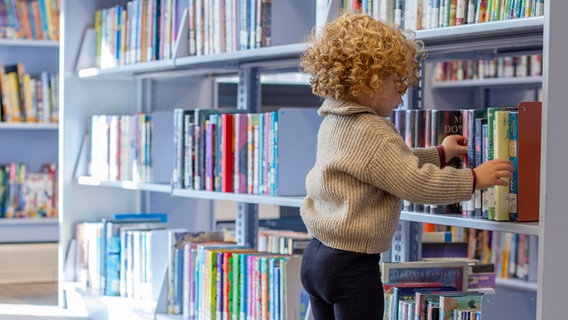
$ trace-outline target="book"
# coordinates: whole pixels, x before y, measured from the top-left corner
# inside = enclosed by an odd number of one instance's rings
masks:
[[[184,265],[184,248],[187,243],[195,243],[216,242],[224,240],[224,233],[219,231],[190,231],[181,229],[172,229],[170,232],[168,247],[168,260],[167,289],[167,309],[169,314],[184,314],[182,299],[184,294],[183,289],[185,280],[183,275]],[[198,259],[197,266],[200,263]]]
[[[517,205],[518,199],[517,200],[518,188],[518,152],[517,154],[518,146],[518,111],[511,111],[509,114],[509,124],[508,128],[509,146],[509,159],[512,163],[514,168],[513,176],[509,183],[508,203],[509,219],[514,221],[518,219]]]
[[[400,315],[402,311],[400,307],[400,302],[414,300],[416,292],[425,292],[436,291],[440,292],[447,291],[455,291],[455,287],[449,286],[445,286],[439,282],[411,282],[409,283],[389,283],[383,284],[383,287],[385,299],[385,318],[392,319],[401,319]]]
[[[456,310],[471,309],[480,310],[481,304],[481,299],[484,294],[476,292],[464,292],[460,293],[441,294],[439,302],[440,308],[440,320],[450,320],[454,319],[453,315],[453,311]]]
[[[431,146],[436,146],[440,145],[445,137],[449,135],[459,134],[460,135],[464,132],[462,127],[463,115],[461,110],[432,110],[431,121]],[[460,213],[461,211],[459,203],[447,205],[430,205],[430,213],[439,214],[453,214]],[[450,159],[446,159],[446,163],[440,165],[445,166],[451,166],[457,168],[462,168],[461,159],[457,157]]]
[[[452,240],[452,233],[449,231],[429,231],[427,232],[423,232],[422,235],[422,243],[439,242],[451,242]]]
[[[542,106],[541,102],[521,102],[518,106],[518,179],[517,212],[517,221],[539,221],[540,199],[540,177],[541,151]]]
[[[440,305],[439,307],[439,301],[428,301],[427,304],[427,320],[439,320],[440,317],[439,314]]]
[[[509,111],[504,110],[495,112],[494,129],[493,139],[494,145],[494,159],[504,159],[509,160]],[[509,210],[508,206],[509,190],[509,186],[496,185],[494,188],[494,220],[499,221],[505,221],[509,220]],[[509,182],[509,178],[500,178],[508,182]]]
[[[492,205],[493,199],[493,195],[492,188],[486,188],[481,191],[482,195],[481,210],[481,218],[489,220],[490,212],[490,205]],[[482,144],[483,148],[481,158],[482,156],[482,162],[489,161],[489,126],[487,120],[481,124],[482,130]]]
[[[101,256],[101,277],[103,286],[102,288],[105,295],[110,296],[116,296],[120,295],[120,283],[121,261],[122,248],[121,229],[128,227],[130,229],[156,229],[166,227],[158,218],[132,218],[130,219],[102,219],[103,227],[102,231],[101,246],[103,249]]]
[[[414,313],[415,315],[414,320],[428,320],[428,307],[429,303],[435,304],[439,304],[439,299],[441,294],[455,292],[455,288],[451,290],[441,291],[432,290],[430,291],[419,291],[415,292],[414,298],[415,302],[414,306],[415,308]]]
[[[154,213],[117,213],[113,214],[112,219],[117,220],[139,219],[154,219],[158,220],[163,223],[165,223],[168,221],[167,217],[167,213],[156,212]]]
[[[173,110],[173,142],[174,154],[172,180],[172,184],[173,188],[182,188],[186,185],[185,176],[186,171],[190,166],[188,157],[191,150],[191,139],[193,131],[187,131],[189,126],[193,125],[193,112],[190,110],[186,110],[178,108]],[[189,171],[189,177],[192,178],[192,173]],[[188,132],[191,134],[188,138]]]
[[[465,140],[465,144],[468,149],[467,153],[463,156],[462,161],[462,168],[474,168],[474,138],[475,133],[474,130],[474,109],[466,109],[462,111],[462,135]],[[470,199],[461,202],[461,213],[464,218],[473,218],[475,210],[475,191],[474,196]]]
[[[422,259],[431,258],[463,258],[467,257],[468,244],[465,242],[422,242]]]
[[[394,282],[439,282],[445,285],[455,287],[458,291],[467,290],[467,282],[469,269],[466,261],[414,261],[410,262],[381,262],[381,279],[383,283]]]
[[[194,114],[194,146],[193,177],[193,190],[205,190],[205,178],[206,154],[206,122],[212,114],[233,113],[241,113],[245,111],[241,110],[231,109],[226,110],[216,109],[205,109],[199,108],[193,110]]]
[[[235,193],[247,193],[247,177],[248,169],[247,171],[248,155],[247,130],[248,126],[248,118],[247,114],[234,114],[234,164],[233,168],[234,172],[233,183],[233,189]]]
[[[483,151],[485,147],[484,143],[483,126],[485,123],[485,129],[487,125],[486,111],[484,117],[474,118],[474,155],[473,168],[483,163]],[[483,191],[479,189],[474,191],[474,218],[483,218]],[[469,140],[468,142],[468,153],[469,151]]]
[[[234,115],[226,113],[221,115],[222,121],[221,149],[220,151],[222,160],[221,163],[221,192],[233,192],[234,157],[235,150],[234,131]]]

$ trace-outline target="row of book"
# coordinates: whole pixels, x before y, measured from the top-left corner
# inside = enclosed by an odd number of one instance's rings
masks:
[[[77,281],[97,294],[112,296],[121,296],[146,301],[155,306],[160,295],[167,297],[167,311],[171,314],[184,314],[184,319],[217,319],[253,316],[265,319],[290,319],[299,317],[302,291],[298,276],[302,249],[289,253],[260,251],[235,244],[232,234],[223,231],[196,232],[181,228],[168,228],[167,215],[162,213],[144,214],[115,214],[112,218],[101,221],[78,223],[75,230],[76,245],[75,275]],[[307,241],[305,234],[287,231],[265,232],[264,237],[274,238],[269,242],[287,242],[288,237],[299,241]],[[167,280],[166,293],[160,292],[163,278]],[[304,314],[307,301],[305,295],[302,309]]]
[[[2,0],[0,3],[0,38],[7,39],[24,39],[47,40],[59,41],[59,14],[61,5],[59,0]]]
[[[486,161],[494,159],[504,159],[511,160],[515,168],[514,177],[509,183],[509,187],[499,186],[491,187],[484,190],[475,190],[472,199],[459,204],[444,206],[430,206],[426,204],[414,204],[404,201],[404,210],[411,211],[437,213],[460,213],[465,217],[504,221],[538,221],[539,215],[538,201],[540,186],[539,180],[540,164],[540,125],[542,111],[540,102],[521,102],[518,107],[489,107],[485,109],[435,110],[398,109],[394,111],[391,119],[407,143],[411,147],[426,147],[439,145],[446,136],[452,134],[463,135],[467,140],[468,152],[465,157],[452,159],[446,164],[459,168],[474,168]]]
[[[59,104],[59,78],[58,74],[51,74],[47,72],[42,72],[38,75],[32,75],[25,72],[25,67],[23,63],[4,65],[0,61],[0,103],[1,121],[6,122],[50,123],[54,123],[58,122]]]
[[[186,319],[230,319],[236,317],[250,319],[303,319],[307,306],[307,300],[304,293],[303,307],[300,303],[302,298],[302,290],[298,275],[302,255],[293,255],[265,252],[261,252],[229,243],[215,243],[209,244],[185,245],[185,256],[190,256],[185,265],[193,266],[184,273],[189,279],[184,281],[186,288],[182,298],[189,303],[181,309]]]
[[[127,2],[126,6],[120,5],[115,5],[111,7],[100,9],[95,12],[95,29],[97,35],[94,39],[98,66],[102,69],[115,67],[121,65],[150,61],[169,59],[173,57],[174,44],[177,39],[182,11],[178,7],[178,0],[133,0]]]
[[[315,158],[315,139],[321,119],[314,108],[281,108],[278,112],[250,113],[235,109],[177,109],[170,111],[155,111],[150,114],[140,113],[133,115],[93,115],[90,120],[89,175],[101,180],[165,183],[172,184],[174,188],[267,195],[305,195],[304,177]]]
[[[438,0],[434,1],[426,0],[342,0],[342,7],[345,11],[366,13],[378,19],[394,24],[400,28],[411,30],[429,29],[460,25],[538,16],[544,15],[544,0]]]
[[[431,283],[425,282],[407,286],[402,284],[397,286],[390,284],[385,287],[393,291],[393,295],[386,295],[390,298],[385,303],[385,315],[383,319],[388,320],[410,320],[425,319],[464,320],[462,319],[472,320],[481,319],[481,300],[485,293],[457,291],[451,287],[442,286],[438,283]]]
[[[454,319],[454,314],[464,313],[469,315],[466,319],[470,319],[470,312],[477,316],[481,311],[481,298],[486,294],[495,294],[495,282],[482,283],[476,280],[487,272],[476,267],[476,262],[465,259],[460,260],[429,260],[406,262],[381,262],[381,279],[383,283],[384,297],[384,320],[429,319]]]
[[[133,115],[92,115],[90,121],[90,142],[89,173],[93,178],[111,181],[119,180],[141,182],[150,182],[152,178],[152,154],[151,150],[152,132],[152,116],[144,113],[137,113]]]
[[[508,279],[517,279],[532,282],[536,282],[538,254],[538,237],[529,235],[505,232],[464,228],[464,236],[456,239],[456,233],[451,231],[436,231],[422,232],[422,259],[448,258],[453,259],[461,258],[477,261],[482,264],[491,264],[494,273],[493,278]],[[446,226],[438,226],[442,229],[448,228]]]
[[[189,55],[206,55],[265,47],[271,45],[272,0],[219,0],[210,2],[199,0],[190,0],[188,9],[189,33]]]
[[[174,187],[190,189],[277,196],[304,195],[306,190],[302,183],[315,157],[316,136],[321,120],[314,108],[280,108],[277,112],[247,113],[241,110],[214,109],[175,110],[174,138],[175,148]]]
[[[500,78],[523,77],[534,77],[542,75],[542,55],[532,55],[501,57],[489,60],[461,60],[442,62],[438,62],[435,66],[434,77],[436,82],[469,80],[474,79]]]
[[[30,172],[25,164],[21,163],[10,163],[0,166],[0,218],[31,218],[54,217],[58,216],[57,203],[57,180],[56,165],[52,163],[43,165],[41,172]]]

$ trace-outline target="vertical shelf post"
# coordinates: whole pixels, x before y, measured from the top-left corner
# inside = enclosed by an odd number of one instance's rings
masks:
[[[261,111],[261,87],[259,79],[259,68],[255,67],[249,67],[243,68],[239,71],[239,80],[237,92],[237,108],[240,110],[245,110],[252,113]],[[257,244],[258,222],[258,204],[237,203],[236,224],[235,223],[236,239],[239,245],[244,245],[255,248]]]

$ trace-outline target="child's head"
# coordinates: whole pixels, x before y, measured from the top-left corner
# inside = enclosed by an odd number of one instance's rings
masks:
[[[300,65],[310,76],[313,93],[319,96],[347,100],[357,97],[369,91],[379,93],[385,81],[390,78],[396,79],[396,85],[401,93],[405,91],[419,79],[419,58],[423,51],[422,43],[411,38],[407,38],[404,33],[365,14],[348,14],[343,15],[323,28],[321,34],[313,39],[310,46],[306,49],[302,56]]]

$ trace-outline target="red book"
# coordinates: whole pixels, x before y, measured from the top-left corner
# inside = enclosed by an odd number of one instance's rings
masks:
[[[518,221],[539,221],[540,176],[541,146],[542,107],[541,102],[521,102],[518,106],[518,206]]]
[[[222,114],[221,117],[222,117],[221,148],[221,192],[233,192],[234,157],[234,120],[233,114]]]

